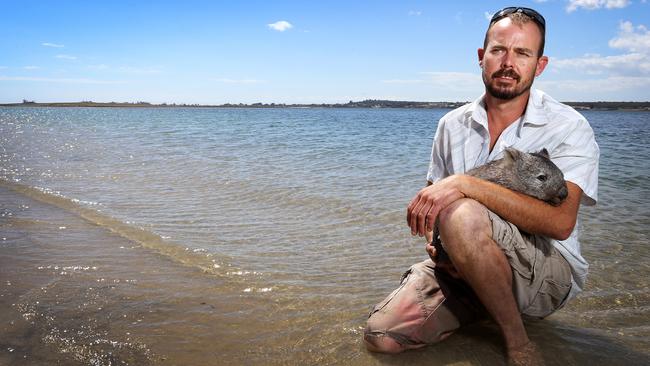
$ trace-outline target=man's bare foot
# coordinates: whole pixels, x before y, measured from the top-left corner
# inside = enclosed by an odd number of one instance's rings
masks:
[[[541,354],[537,347],[534,343],[529,341],[523,345],[507,351],[508,355],[508,366],[544,366],[545,364]]]

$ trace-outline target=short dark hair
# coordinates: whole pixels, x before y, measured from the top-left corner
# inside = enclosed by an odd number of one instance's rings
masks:
[[[489,31],[495,23],[502,19],[508,17],[515,24],[520,26],[527,23],[532,21],[537,27],[539,31],[541,36],[541,40],[540,45],[538,52],[538,57],[542,57],[544,53],[545,41],[545,28],[538,22],[533,18],[527,15],[522,12],[516,12],[505,15],[501,18],[491,22],[485,34],[483,49],[487,48],[488,39],[488,35]]]

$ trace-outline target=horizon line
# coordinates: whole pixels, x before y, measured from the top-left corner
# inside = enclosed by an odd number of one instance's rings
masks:
[[[118,104],[139,105],[162,106],[184,105],[187,106],[203,106],[207,107],[214,106],[257,106],[262,105],[266,106],[319,105],[343,105],[365,103],[403,103],[426,104],[449,104],[470,103],[474,100],[438,101],[397,100],[389,99],[365,99],[356,101],[350,100],[347,102],[315,102],[297,103],[275,102],[263,102],[259,101],[255,102],[226,102],[219,104],[190,103],[184,102],[167,102],[155,103],[139,100],[135,102],[129,101],[112,101],[108,102],[88,100],[74,101],[38,102],[34,100],[28,100],[24,99],[20,102],[10,102],[0,103],[0,106],[25,105],[62,104]],[[561,103],[614,103],[637,104],[642,104],[646,103],[650,104],[650,100],[643,101],[607,100],[580,101],[574,100],[572,101],[561,101]]]

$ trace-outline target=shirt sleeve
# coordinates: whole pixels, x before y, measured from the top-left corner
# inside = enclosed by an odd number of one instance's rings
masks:
[[[448,175],[444,158],[443,153],[445,150],[445,136],[444,119],[441,119],[438,124],[437,130],[433,140],[430,163],[427,176],[427,180],[432,183],[442,179]]]
[[[563,171],[565,180],[576,184],[582,189],[583,193],[581,203],[587,205],[595,205],[597,200],[599,161],[599,148],[595,140],[594,132],[585,119],[577,121],[574,128],[567,135],[563,142],[557,146],[551,154],[552,160]]]

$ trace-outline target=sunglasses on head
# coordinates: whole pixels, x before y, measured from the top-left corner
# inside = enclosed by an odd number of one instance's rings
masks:
[[[491,25],[502,19],[510,14],[517,13],[522,13],[531,18],[545,31],[545,20],[543,16],[539,13],[533,9],[525,7],[506,7],[494,14],[490,22],[490,26]]]

